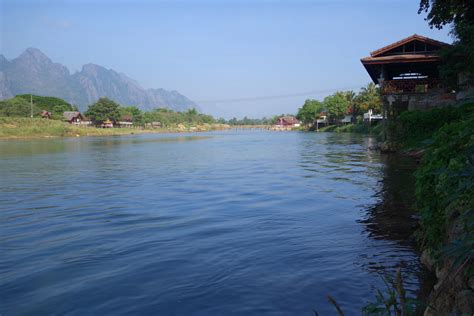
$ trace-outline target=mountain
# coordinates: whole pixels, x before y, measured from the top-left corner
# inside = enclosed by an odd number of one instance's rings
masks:
[[[107,97],[123,105],[134,105],[143,110],[148,110],[165,107],[173,110],[180,111],[192,108],[199,108],[197,104],[178,92],[161,89],[145,89],[136,81],[111,69],[107,69],[99,65],[91,64],[84,65],[81,70],[73,74],[64,66],[53,61],[38,49],[28,48],[18,57],[10,61],[0,54],[0,99],[10,98],[18,94],[34,94],[38,95],[59,97],[78,106],[80,110],[85,110],[89,104],[94,103],[99,97]]]

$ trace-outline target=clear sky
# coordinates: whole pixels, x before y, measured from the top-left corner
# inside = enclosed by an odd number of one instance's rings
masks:
[[[37,47],[55,61],[64,64],[73,72],[81,69],[83,64],[94,63],[125,73],[146,88],[163,88],[178,91],[196,101],[206,113],[226,117],[257,117],[296,112],[306,98],[321,99],[335,89],[356,90],[371,80],[359,61],[371,51],[415,33],[448,42],[452,42],[447,30],[430,30],[423,16],[417,14],[419,0],[252,0],[177,0],[173,1],[129,0],[0,0],[0,52],[10,59],[16,57],[28,47]]]

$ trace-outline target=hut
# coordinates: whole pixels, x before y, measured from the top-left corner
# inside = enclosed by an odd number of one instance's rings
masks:
[[[118,123],[119,127],[131,127],[133,124],[133,120],[132,116],[127,114],[122,116]]]
[[[49,111],[45,110],[43,110],[41,114],[41,117],[47,119],[51,119],[52,117],[51,113]]]
[[[86,121],[85,117],[79,112],[77,111],[67,111],[63,113],[64,120],[70,123],[71,124],[79,125],[84,121]]]
[[[112,128],[114,127],[113,123],[110,119],[106,119],[106,120],[102,122],[101,127],[104,128]]]

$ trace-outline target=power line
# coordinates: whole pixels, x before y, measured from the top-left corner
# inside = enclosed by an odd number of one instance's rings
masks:
[[[336,91],[345,91],[350,90],[359,89],[365,84],[360,84],[362,85],[346,87],[335,89],[327,89],[317,90],[302,92],[274,95],[257,96],[227,99],[216,99],[200,100],[194,102],[199,103],[224,103],[245,102],[280,99],[296,97],[316,95],[324,93],[330,93]]]

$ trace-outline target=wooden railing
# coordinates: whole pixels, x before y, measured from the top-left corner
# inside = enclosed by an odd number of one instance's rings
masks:
[[[397,80],[387,80],[382,83],[382,94],[424,94],[434,90],[438,90],[442,88],[441,81],[438,79],[401,79]]]

